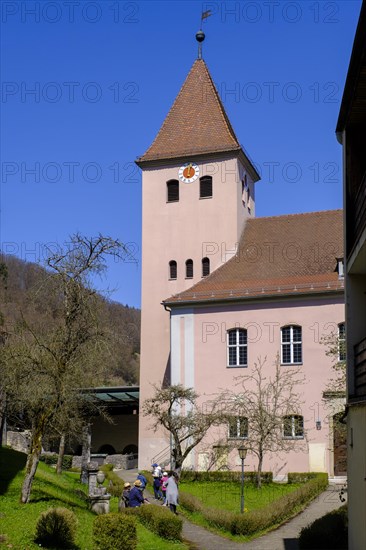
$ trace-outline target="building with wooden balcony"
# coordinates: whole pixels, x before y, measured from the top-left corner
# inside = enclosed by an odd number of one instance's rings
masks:
[[[336,132],[343,149],[345,259],[347,370],[348,480],[349,522],[349,548],[353,550],[366,549],[366,138],[366,5],[363,1],[348,71]]]

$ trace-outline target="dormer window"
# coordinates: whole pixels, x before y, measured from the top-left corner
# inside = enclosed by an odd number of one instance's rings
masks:
[[[167,202],[175,202],[179,201],[179,181],[177,180],[169,180],[167,183]]]
[[[212,177],[210,176],[204,176],[200,178],[200,198],[212,198],[213,194],[212,191]]]

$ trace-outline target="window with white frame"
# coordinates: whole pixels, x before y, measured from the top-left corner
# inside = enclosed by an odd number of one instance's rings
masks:
[[[244,439],[248,437],[248,418],[243,416],[234,417],[230,418],[229,423],[229,439]]]
[[[247,330],[242,328],[235,328],[237,329],[232,329],[227,332],[227,367],[247,367],[248,363],[248,355],[247,334]]]
[[[299,326],[293,325],[281,327],[281,364],[302,364],[302,328]]]
[[[340,323],[338,326],[338,360],[341,361],[345,361],[346,359],[346,340],[345,323]]]
[[[299,415],[288,415],[283,417],[283,437],[287,439],[300,439],[304,438],[304,423],[303,416]]]

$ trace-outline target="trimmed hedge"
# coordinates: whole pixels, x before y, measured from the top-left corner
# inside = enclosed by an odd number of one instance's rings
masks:
[[[241,471],[199,471],[183,470],[181,473],[180,480],[188,482],[197,481],[209,481],[232,482],[236,482],[241,480]],[[244,479],[245,483],[256,483],[257,476],[257,472],[253,471],[245,472]],[[272,472],[262,472],[261,477],[262,483],[273,483],[273,476]]]
[[[310,479],[314,479],[318,474],[313,472],[306,472],[302,473],[288,473],[288,484],[297,483],[305,483],[309,481]]]
[[[180,504],[186,509],[191,512],[199,512],[208,523],[214,527],[227,531],[234,535],[251,535],[255,533],[269,528],[285,521],[293,515],[294,509],[308,503],[319,494],[327,488],[328,484],[328,475],[321,473],[311,475],[308,480],[304,485],[293,492],[285,495],[266,507],[261,509],[242,514],[207,507],[195,497],[186,493],[180,493]]]
[[[299,540],[299,547],[303,550],[309,550],[315,548],[322,550],[344,550],[348,548],[348,529],[347,504],[338,509],[327,514],[320,518],[301,530]]]
[[[169,540],[182,540],[182,532],[183,522],[181,518],[171,512],[168,508],[152,504],[150,505],[143,505],[139,507],[122,509],[122,514],[132,515],[136,515],[140,522],[146,527],[162,538]]]
[[[41,513],[36,526],[35,540],[40,546],[56,548],[69,548],[74,547],[78,521],[74,512],[65,508],[59,507],[55,508],[51,508]]]
[[[57,454],[41,454],[39,460],[44,463],[51,466],[57,464],[58,456]],[[71,469],[73,456],[71,455],[64,455],[63,457],[62,466],[62,470],[67,470]]]
[[[115,550],[119,548],[126,550],[135,550],[137,546],[136,519],[132,516],[118,513],[108,513],[110,514],[100,515],[95,518],[93,524],[93,541],[95,550]]]
[[[100,467],[100,470],[104,472],[107,480],[108,480],[108,491],[111,495],[119,498],[122,494],[124,487],[124,480],[117,475],[113,470],[113,464],[105,464]]]

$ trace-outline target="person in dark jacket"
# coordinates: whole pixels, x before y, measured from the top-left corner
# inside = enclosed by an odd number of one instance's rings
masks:
[[[119,510],[129,507],[129,503],[130,497],[131,487],[130,483],[125,483],[124,485],[124,489],[121,497],[119,501],[118,508]]]
[[[134,487],[131,489],[130,494],[129,503],[129,507],[138,507],[145,503],[149,503],[147,499],[144,498],[143,493],[143,489],[141,481],[137,479],[134,483]]]

